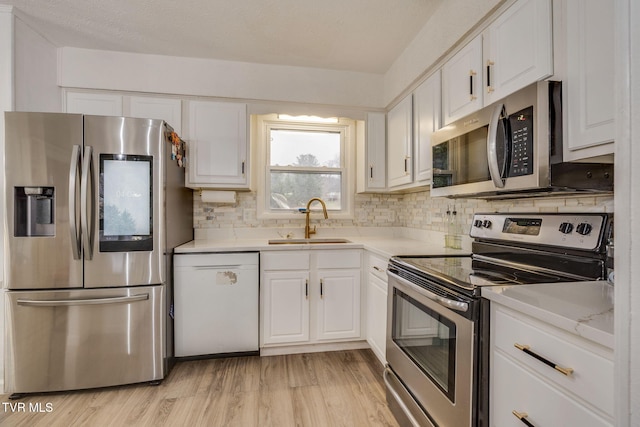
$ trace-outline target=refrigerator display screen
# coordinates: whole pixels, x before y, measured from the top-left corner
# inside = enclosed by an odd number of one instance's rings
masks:
[[[153,226],[153,209],[152,156],[132,155],[110,155],[100,154],[100,252],[119,252],[152,250]]]

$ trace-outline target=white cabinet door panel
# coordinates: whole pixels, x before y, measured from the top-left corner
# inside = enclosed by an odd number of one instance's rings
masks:
[[[420,85],[413,93],[414,154],[413,152],[414,161],[415,181],[420,182],[430,182],[432,178],[432,159],[431,136],[433,132],[440,128],[441,94],[441,81],[440,72],[438,71]]]
[[[317,271],[320,283],[320,298],[318,298],[318,339],[331,339],[356,338],[360,336],[360,269],[342,270]]]
[[[187,170],[188,186],[192,187],[221,188],[248,188],[249,157],[247,133],[247,109],[246,104],[199,101],[190,101],[189,106],[189,131],[186,137],[188,154],[187,163]]]
[[[483,101],[482,90],[483,86],[482,47],[482,35],[478,35],[443,65],[442,73],[442,104],[443,124],[448,124],[481,108]]]
[[[488,105],[530,84],[549,76],[553,73],[552,36],[551,0],[527,0],[517,2],[496,19],[485,32],[483,53],[484,61],[484,86],[486,90],[484,96],[484,105]]]
[[[389,189],[400,185],[409,184],[413,181],[412,172],[412,146],[413,142],[412,119],[412,96],[410,95],[405,98],[387,114],[387,175]]]
[[[118,117],[123,115],[123,96],[114,94],[75,92],[66,92],[66,113],[77,113],[91,115],[110,116],[114,116]]]
[[[589,155],[581,155],[579,150],[612,142],[614,138],[614,88],[613,69],[615,45],[614,40],[614,9],[609,3],[596,0],[567,0],[566,50],[567,54],[567,80],[565,86],[565,108],[567,112],[567,136],[568,160],[580,159]],[[592,154],[598,155],[614,153],[613,143]]]
[[[182,135],[182,116],[181,109],[182,103],[180,99],[159,98],[151,97],[132,97],[128,98],[129,110],[127,115],[131,117],[141,118],[160,119],[166,121],[174,130],[178,135]]]
[[[264,313],[262,317],[264,322],[263,329],[263,342],[267,344],[305,342],[309,340],[309,300],[307,296],[309,275],[307,271],[297,271],[275,272],[269,271],[263,273],[263,301],[262,306]]]

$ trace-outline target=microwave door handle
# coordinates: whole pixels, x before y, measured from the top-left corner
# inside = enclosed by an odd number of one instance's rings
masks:
[[[93,150],[91,146],[86,146],[84,152],[81,185],[81,220],[84,250],[86,260],[91,260],[93,255],[93,245],[95,197],[93,193],[94,182],[92,162],[92,157]]]
[[[73,145],[70,163],[69,178],[68,204],[69,212],[69,227],[72,250],[72,255],[74,260],[81,260],[81,240],[76,213],[78,171],[80,168],[81,161],[79,145]]]
[[[500,120],[504,110],[504,104],[497,104],[492,113],[488,128],[487,143],[487,155],[490,175],[495,187],[502,188],[505,186],[505,182],[502,176],[498,158],[498,150],[497,146],[498,142],[498,129]]]

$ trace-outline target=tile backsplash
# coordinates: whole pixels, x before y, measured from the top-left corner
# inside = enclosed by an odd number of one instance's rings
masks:
[[[493,201],[470,199],[431,198],[429,191],[402,194],[359,194],[355,196],[355,214],[353,219],[330,219],[319,222],[323,227],[403,227],[446,232],[447,210],[456,210],[461,227],[465,229],[471,224],[472,216],[476,212],[613,212],[613,196],[585,196],[533,198]],[[266,220],[257,219],[256,214],[257,197],[255,192],[238,192],[236,204],[230,205],[203,203],[197,195],[194,198],[194,228],[199,229],[215,228],[304,227],[304,215],[300,219]]]

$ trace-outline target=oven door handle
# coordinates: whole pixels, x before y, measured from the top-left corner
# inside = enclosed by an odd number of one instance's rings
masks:
[[[407,280],[388,270],[387,271],[387,275],[397,281],[431,300],[436,302],[443,306],[456,311],[463,312],[467,312],[469,308],[469,303],[454,300],[440,296]]]

